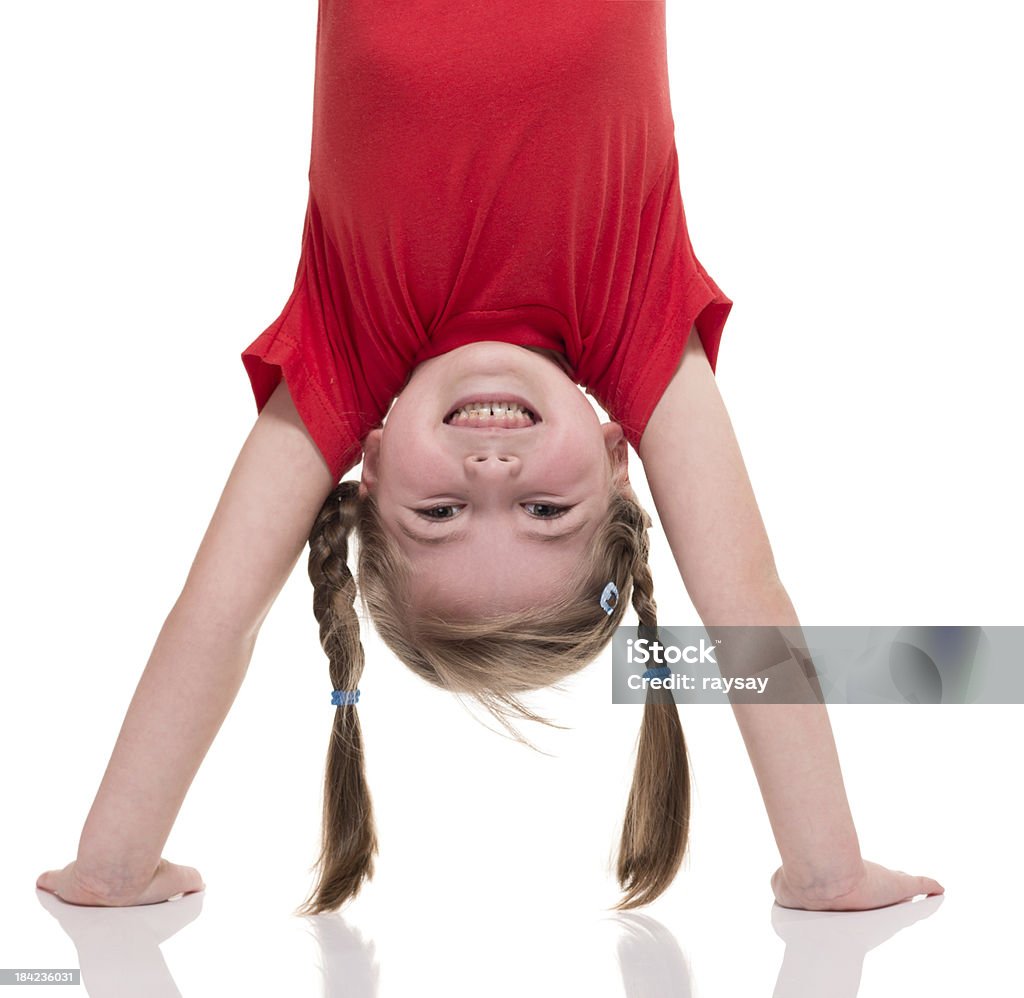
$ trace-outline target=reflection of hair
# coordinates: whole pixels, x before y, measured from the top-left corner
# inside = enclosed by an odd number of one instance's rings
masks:
[[[384,529],[372,493],[360,498],[356,481],[344,481],[334,489],[319,512],[310,535],[309,575],[314,587],[314,613],[320,625],[320,640],[329,660],[332,689],[356,689],[365,663],[355,605],[356,583],[349,565],[349,535],[354,531],[359,541],[356,571],[363,608],[392,652],[419,676],[434,685],[480,702],[518,741],[525,741],[508,721],[512,716],[551,725],[520,702],[516,695],[554,685],[592,662],[611,639],[630,599],[639,619],[641,637],[656,637],[656,607],[648,559],[650,518],[629,493],[613,487],[606,516],[594,537],[590,555],[556,601],[482,620],[451,619],[440,614],[411,612],[409,563]],[[670,691],[648,691],[637,749],[637,758],[620,844],[616,875],[626,895],[616,907],[624,910],[651,902],[668,887],[680,866],[687,846],[690,803],[689,763],[677,707]],[[298,912],[305,915],[333,911],[358,893],[364,879],[372,876],[377,843],[370,792],[366,781],[358,707],[336,706],[325,774],[322,837],[317,886]],[[621,593],[611,615],[599,607],[600,594],[611,579]]]

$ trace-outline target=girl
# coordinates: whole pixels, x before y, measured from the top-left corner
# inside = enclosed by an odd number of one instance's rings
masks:
[[[281,316],[242,353],[259,413],[133,699],[72,864],[41,875],[37,884],[74,904],[140,905],[203,889],[197,870],[164,862],[160,854],[185,794],[241,683],[260,626],[307,541],[314,602],[336,707],[328,757],[319,880],[304,913],[338,909],[372,875],[376,838],[356,703],[364,663],[354,602],[357,591],[376,628],[397,657],[430,683],[476,698],[515,733],[511,718],[541,720],[517,698],[583,669],[606,646],[630,601],[643,628],[657,627],[646,530],[652,524],[628,484],[627,443],[637,451],[688,593],[705,624],[795,624],[714,377],[719,341],[732,304],[692,253],[682,205],[668,83],[664,4],[537,0],[383,4],[375,0],[320,0],[309,196],[295,286]],[[862,861],[824,705],[734,705],[783,858],[771,882],[780,905],[825,909],[871,908],[942,888],[936,883]],[[664,891],[680,867],[687,841],[689,782],[685,740],[670,693],[648,695],[618,861],[622,909],[647,904]],[[614,420],[602,425],[577,385],[585,387]],[[339,481],[362,459],[361,479]]]

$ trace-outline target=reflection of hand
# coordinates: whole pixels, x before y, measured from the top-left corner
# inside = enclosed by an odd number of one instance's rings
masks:
[[[846,959],[843,954],[854,953],[858,960],[871,950],[886,942],[902,930],[933,915],[944,901],[938,896],[930,900],[923,900],[908,904],[899,904],[864,912],[822,912],[790,909],[773,905],[771,911],[771,922],[776,935],[799,955],[817,961],[823,952],[828,954],[827,964],[836,965]]]
[[[864,861],[861,878],[853,887],[840,894],[828,897],[816,896],[807,890],[794,887],[787,878],[784,866],[776,870],[770,881],[777,902],[781,907],[818,911],[856,911],[874,909],[896,904],[922,894],[930,896],[944,893],[944,888],[934,879],[890,870],[876,863]]]
[[[36,886],[57,896],[64,902],[77,905],[103,907],[122,907],[153,904],[178,898],[205,889],[200,873],[194,868],[170,863],[162,858],[148,883],[128,891],[118,891],[105,884],[88,880],[78,872],[76,861],[59,870],[46,871],[37,879]]]
[[[894,904],[871,911],[811,911],[772,906],[771,921],[776,933],[787,944],[772,998],[805,998],[809,995],[826,995],[830,998],[854,998],[858,995],[865,956],[872,949],[886,942],[903,929],[932,915],[944,901],[938,896],[912,903]]]
[[[204,898],[203,892],[196,892],[174,903],[133,906],[106,906],[64,903],[50,891],[39,889],[36,894],[40,904],[56,921],[74,944],[81,970],[81,982],[90,998],[123,998],[144,995],[148,998],[181,998],[182,992],[175,984],[171,971],[164,959],[160,946],[200,915]]]

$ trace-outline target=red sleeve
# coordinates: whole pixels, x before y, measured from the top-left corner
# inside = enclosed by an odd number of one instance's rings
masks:
[[[335,321],[329,300],[325,305],[321,295],[321,275],[327,273],[322,257],[324,248],[314,198],[310,195],[304,226],[301,253],[294,288],[281,314],[241,355],[259,413],[283,376],[299,415],[337,481],[362,458],[360,429],[348,417],[359,412],[354,385],[345,357],[330,346],[338,341]]]
[[[677,152],[674,143],[670,161],[642,210],[635,268],[634,289],[638,302],[631,321],[621,330],[609,362],[598,380],[585,386],[614,420],[620,424],[629,442],[637,451],[648,420],[679,365],[692,326],[696,327],[713,373],[716,369],[720,339],[733,302],[726,296],[696,258],[689,236],[679,185]]]

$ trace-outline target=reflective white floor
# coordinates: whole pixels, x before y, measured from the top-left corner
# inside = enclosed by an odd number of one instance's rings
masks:
[[[939,878],[947,895],[861,913],[809,913],[774,906],[767,883],[776,859],[770,832],[727,707],[691,711],[686,719],[696,785],[691,853],[670,890],[645,910],[617,914],[607,910],[617,897],[608,868],[629,767],[615,759],[632,740],[632,707],[577,712],[569,719],[575,730],[537,740],[556,756],[541,756],[494,735],[438,702],[443,718],[435,747],[405,758],[374,751],[386,736],[386,711],[365,715],[381,844],[376,876],[350,906],[337,915],[303,918],[290,914],[304,897],[316,826],[316,765],[290,783],[240,743],[258,737],[256,721],[225,732],[197,780],[165,855],[200,867],[208,889],[179,901],[141,908],[107,910],[70,906],[33,887],[37,872],[63,863],[88,793],[69,795],[76,802],[62,829],[43,793],[35,795],[48,821],[5,821],[1,887],[0,967],[79,968],[89,996],[335,995],[356,998],[417,995],[788,996],[1012,995],[1018,992],[1021,868],[1015,854],[1022,830],[1020,801],[1004,777],[1022,715],[1019,707],[831,708],[864,854],[894,867]],[[572,697],[584,702],[604,684],[594,670],[583,675]],[[273,696],[268,677],[252,678],[255,700]],[[411,719],[405,736],[418,740],[432,722],[424,712],[421,731]]]
[[[230,922],[231,937],[220,943],[210,932],[215,919],[204,920],[204,900],[197,895],[179,902],[134,909],[98,911],[71,907],[49,898],[39,899],[67,938],[52,932],[51,959],[80,966],[90,996],[206,994],[299,994],[368,998],[398,994],[623,995],[633,998],[737,993],[733,989],[778,996],[952,994],[950,959],[938,959],[937,942],[948,934],[938,924],[943,901],[936,898],[866,913],[811,913],[771,907],[760,933],[733,936],[733,955],[713,963],[663,922],[644,913],[623,914],[605,920],[555,924],[544,918],[545,937],[540,939],[537,922],[514,931],[500,918],[501,936],[485,927],[491,915],[467,913],[467,920],[422,926],[417,937],[403,942],[397,933],[384,950],[374,938],[360,929],[357,916],[317,917],[301,928],[280,925],[278,938],[269,938],[270,924],[238,913]],[[893,952],[878,961],[887,971],[873,965],[873,952],[885,945]],[[732,935],[727,910],[718,930]]]

